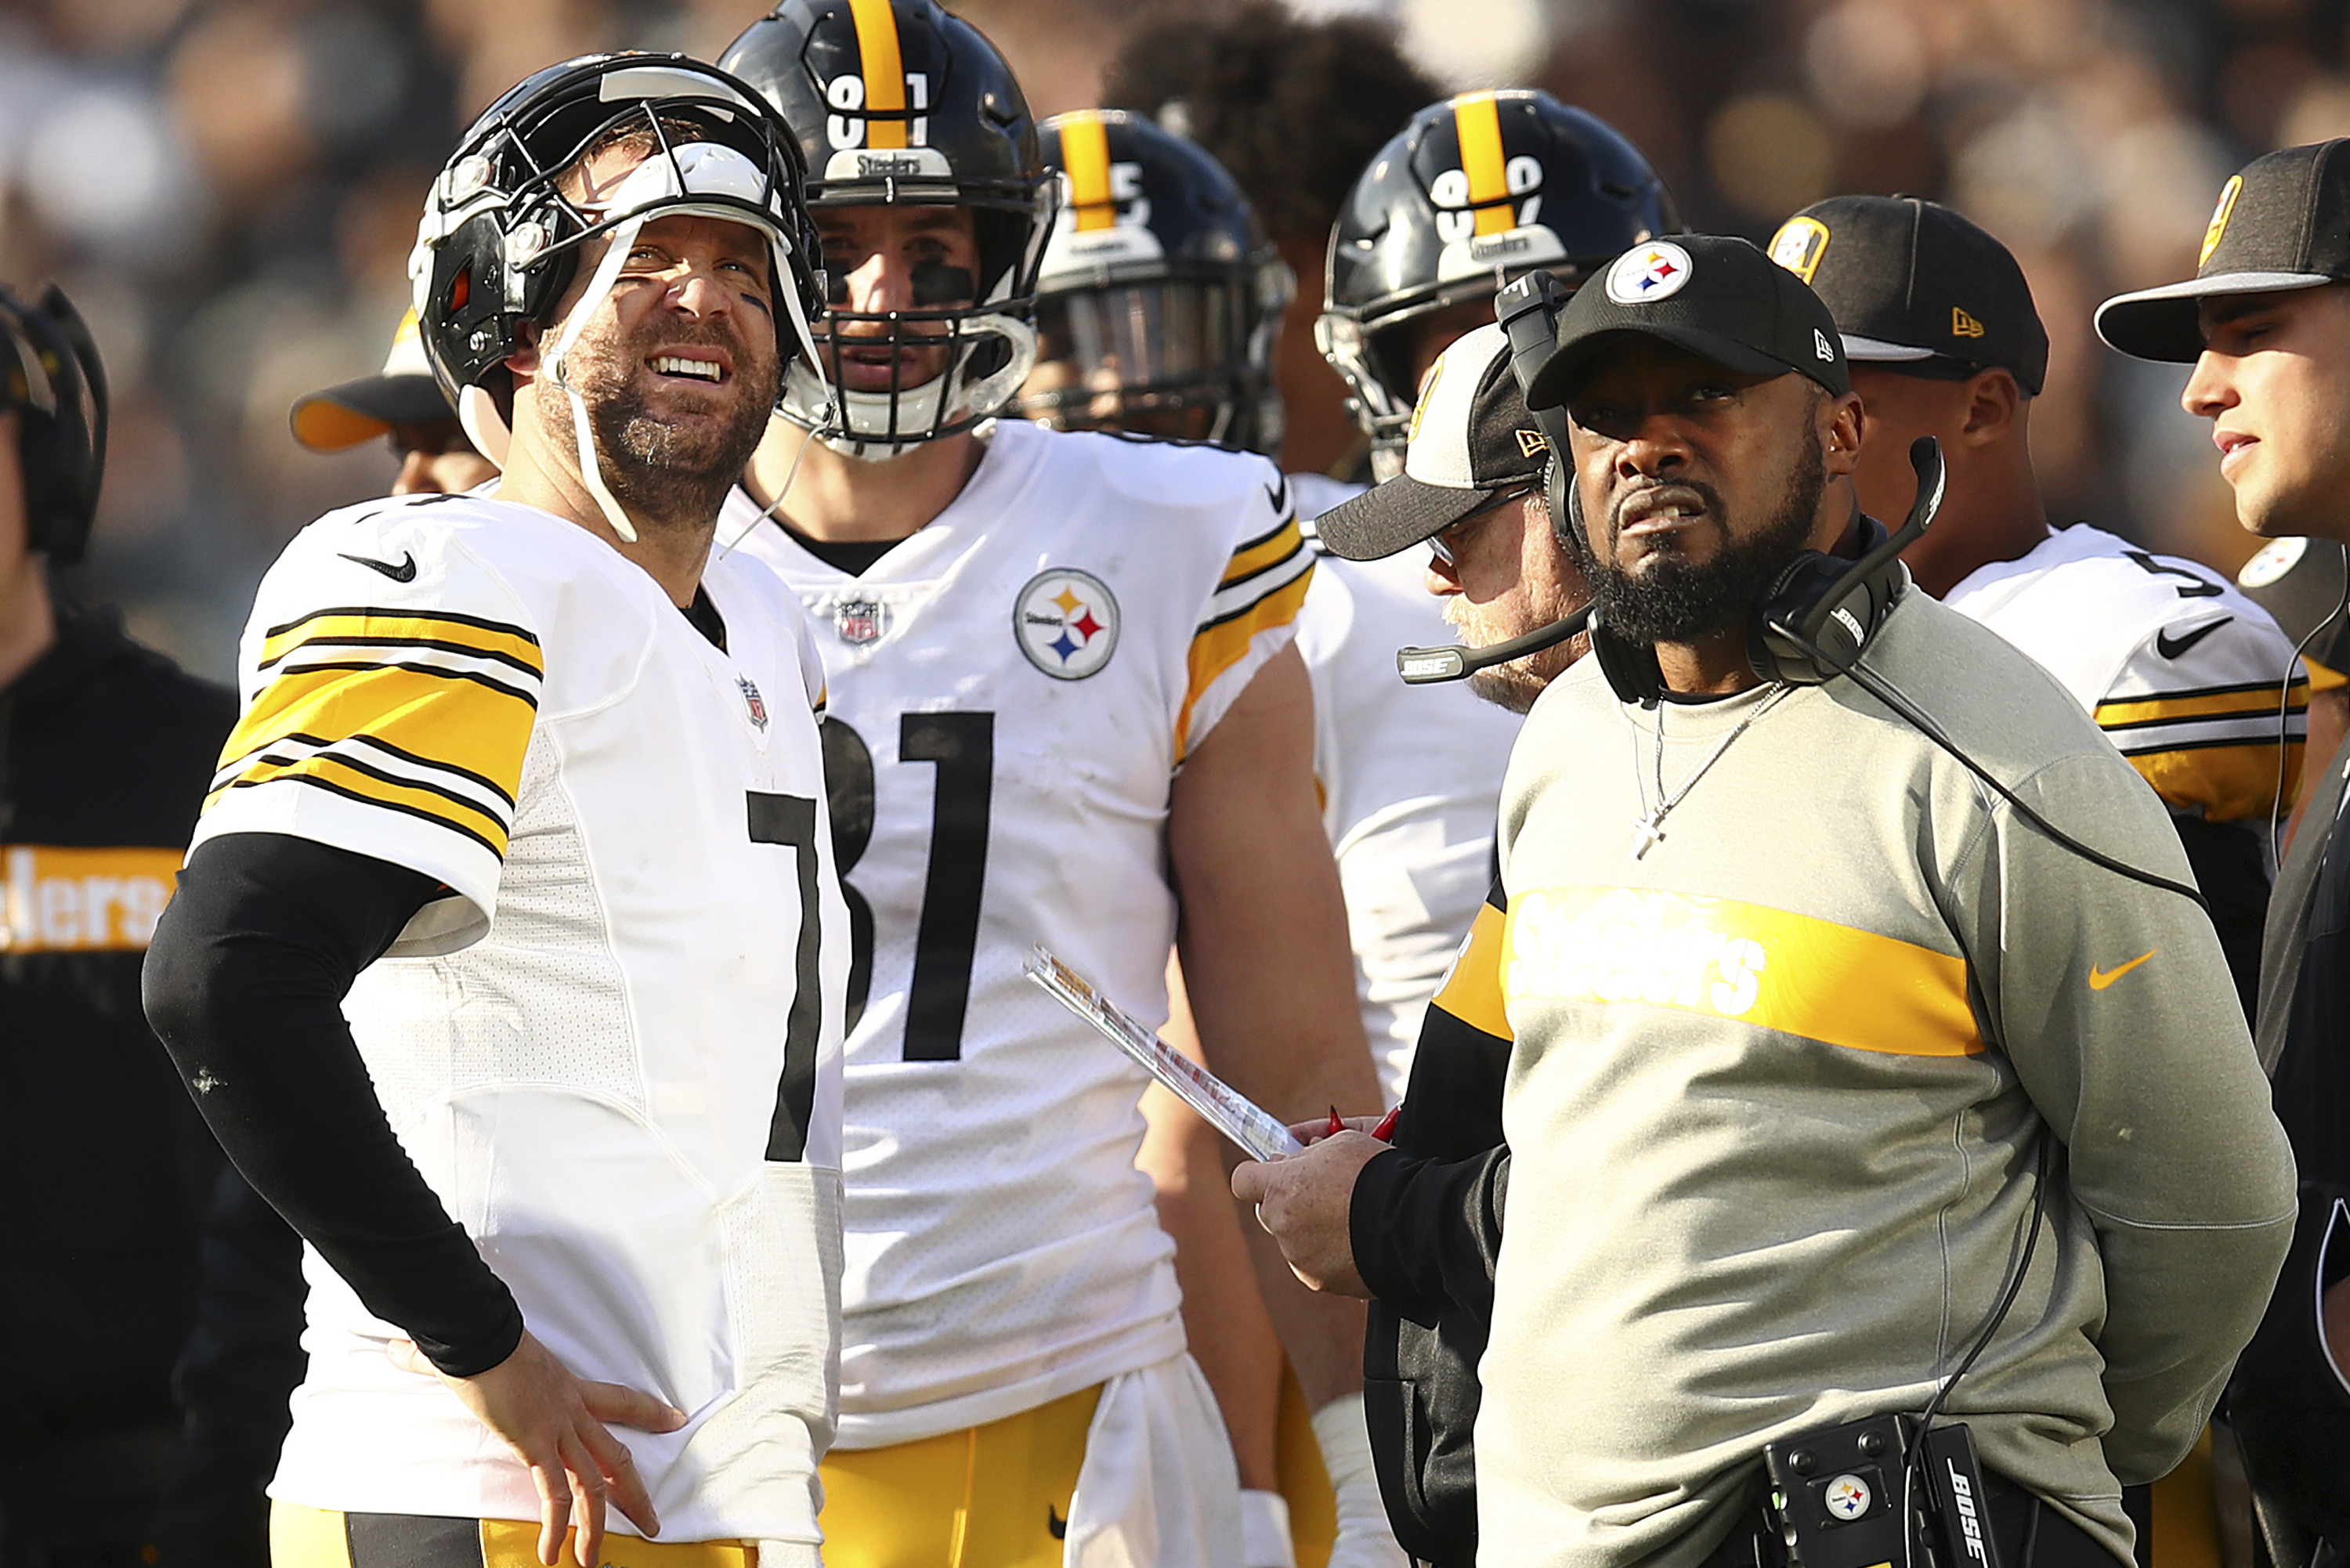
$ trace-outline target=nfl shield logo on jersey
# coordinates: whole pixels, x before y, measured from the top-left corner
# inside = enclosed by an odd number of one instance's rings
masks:
[[[738,686],[745,701],[749,718],[756,729],[764,732],[768,726],[769,717],[763,697],[755,683],[746,677],[738,677]]]
[[[888,614],[885,605],[871,599],[846,599],[837,605],[835,618],[836,631],[842,641],[855,647],[868,646],[879,640],[887,630]]]
[[[1106,585],[1088,573],[1062,567],[1040,573],[1023,587],[1014,605],[1014,629],[1023,653],[1042,672],[1057,680],[1078,680],[1097,673],[1108,663],[1118,641],[1120,618],[1116,600]]]

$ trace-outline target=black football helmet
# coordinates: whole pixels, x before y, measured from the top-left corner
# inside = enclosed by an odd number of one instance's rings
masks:
[[[1572,288],[1632,244],[1682,227],[1670,196],[1643,154],[1605,121],[1538,90],[1469,92],[1424,109],[1372,160],[1351,191],[1331,235],[1316,344],[1353,392],[1349,407],[1371,441],[1374,472],[1381,480],[1400,472],[1407,431],[1417,394],[1402,325],[1453,306],[1489,299],[1507,280],[1536,266],[1550,269]]]
[[[0,286],[0,410],[15,410],[18,415],[18,441],[28,547],[55,565],[71,565],[82,557],[96,512],[105,462],[108,429],[108,394],[103,368],[88,327],[63,292],[52,283],[32,305]]]
[[[619,53],[583,57],[538,71],[500,97],[468,130],[430,191],[409,273],[425,354],[481,452],[502,462],[506,434],[494,401],[511,389],[504,360],[516,348],[524,324],[550,328],[555,307],[574,279],[582,246],[596,238],[669,212],[692,213],[742,223],[764,234],[774,253],[777,316],[797,327],[796,341],[781,345],[787,360],[813,358],[806,323],[824,307],[819,242],[800,198],[804,172],[791,131],[755,90],[717,68],[679,54]],[[559,179],[593,144],[633,121],[646,125],[658,150],[600,203],[584,204],[559,189]],[[690,122],[698,140],[677,140],[671,125]],[[616,243],[606,254],[615,265],[625,246]]]
[[[982,32],[931,0],[786,0],[728,47],[721,62],[763,92],[794,130],[807,167],[810,209],[885,204],[953,205],[972,210],[979,265],[975,278],[950,267],[919,269],[913,309],[874,313],[847,311],[846,289],[837,279],[828,325],[870,324],[879,330],[863,343],[892,348],[951,347],[946,372],[921,384],[874,391],[849,389],[833,356],[814,373],[795,365],[786,379],[782,412],[849,455],[879,460],[974,425],[999,411],[1026,377],[1035,351],[1033,320],[1035,273],[1052,212],[1053,181],[1040,156],[1036,127],[1009,65]]]
[[[1103,109],[1056,115],[1042,126],[1045,159],[1061,170],[1059,211],[1044,252],[1037,288],[1039,364],[1014,408],[1022,416],[1064,429],[1107,428],[1211,441],[1230,448],[1274,453],[1282,432],[1281,406],[1273,379],[1273,350],[1295,283],[1237,184],[1205,150],[1128,110]]]

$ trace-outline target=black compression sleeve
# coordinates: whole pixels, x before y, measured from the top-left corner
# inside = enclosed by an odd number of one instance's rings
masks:
[[[440,1370],[461,1377],[490,1369],[512,1355],[524,1327],[518,1305],[419,1173],[393,1134],[338,1005],[359,971],[373,961],[438,888],[431,879],[405,867],[288,836],[235,833],[205,842],[192,856],[151,944],[144,972],[144,1008],[218,1139],[240,1171],[348,1283],[371,1313],[400,1327]]]

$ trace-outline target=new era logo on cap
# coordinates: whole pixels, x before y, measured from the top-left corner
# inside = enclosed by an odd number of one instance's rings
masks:
[[[1606,292],[1616,303],[1626,305],[1649,304],[1673,296],[1689,283],[1694,265],[1687,250],[1669,242],[1658,241],[1628,250],[1611,265],[1606,279]]]

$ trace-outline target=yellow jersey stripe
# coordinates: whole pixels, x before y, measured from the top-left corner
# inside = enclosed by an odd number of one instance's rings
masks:
[[[2350,684],[2350,677],[2314,659],[2304,658],[2303,662],[2307,670],[2309,691],[2314,692],[2335,690]]]
[[[1220,590],[1284,560],[1305,546],[1302,531],[1294,517],[1285,518],[1275,531],[1257,540],[1243,544],[1231,557],[1219,584]]]
[[[1514,226],[1514,216],[1508,196],[1506,161],[1499,121],[1497,96],[1490,91],[1463,95],[1453,101],[1455,129],[1471,202],[1475,211],[1476,234],[1484,235],[1502,233]]]
[[[1986,1048],[1970,1006],[1964,960],[1899,940],[1769,907],[1652,889],[1575,886],[1513,893],[1506,922],[1502,985],[1508,998],[1650,1005],[1723,1017],[1853,1050],[1917,1056],[1970,1056]]]
[[[1246,656],[1257,633],[1293,622],[1302,604],[1314,573],[1310,566],[1290,582],[1261,597],[1246,607],[1201,628],[1194,636],[1188,655],[1188,687],[1175,727],[1176,755],[1179,763],[1188,754],[1191,715],[1196,704],[1220,677]]]
[[[1097,111],[1081,111],[1068,116],[1059,129],[1062,164],[1070,181],[1072,208],[1079,233],[1114,228],[1117,213],[1110,181],[1110,165],[1106,124]]]
[[[2210,690],[2190,694],[2099,702],[2093,715],[2101,728],[2112,731],[2198,719],[2276,716],[2279,705],[2279,687],[2274,682]],[[2311,682],[2305,679],[2296,679],[2285,693],[2285,704],[2289,712],[2305,707]]]
[[[2199,807],[2209,821],[2265,819],[2272,808],[2289,811],[2298,796],[2304,742],[2293,737],[2281,751],[2273,742],[2177,747],[2138,754],[2124,754],[2171,809],[2189,810]]]
[[[1481,906],[1464,946],[1431,1002],[1466,1024],[1503,1041],[1513,1040],[1502,983],[1506,926],[1505,913],[1490,903]]]
[[[502,857],[507,845],[508,828],[486,809],[449,791],[419,783],[400,780],[334,753],[315,753],[293,762],[261,758],[232,782],[213,790],[204,803],[208,810],[226,791],[286,781],[319,787],[370,805],[383,806],[430,820],[477,842]]]
[[[908,122],[903,119],[873,118],[878,113],[899,113],[906,108],[906,88],[897,22],[891,0],[850,0],[852,18],[857,37],[865,88],[866,146],[878,150],[905,149],[908,145]]]
[[[258,668],[265,670],[283,660],[292,650],[313,642],[365,646],[418,645],[469,653],[501,662],[536,677],[543,675],[543,655],[536,638],[520,628],[468,617],[389,612],[357,607],[325,610],[268,630],[265,635]]]
[[[280,676],[261,692],[225,742],[220,767],[229,769],[258,753],[297,738],[320,746],[361,734],[421,764],[441,767],[486,785],[510,802],[516,794],[534,716],[531,704],[484,682],[396,666],[375,666],[359,670],[296,670]]]

